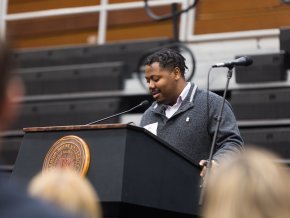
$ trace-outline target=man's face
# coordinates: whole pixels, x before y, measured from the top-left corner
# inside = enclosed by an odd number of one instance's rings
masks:
[[[165,104],[172,105],[176,102],[178,95],[176,87],[177,87],[177,80],[174,71],[170,71],[166,69],[160,68],[159,64],[158,62],[154,62],[153,64],[145,66],[145,78],[147,82],[148,88],[153,97],[157,102]]]

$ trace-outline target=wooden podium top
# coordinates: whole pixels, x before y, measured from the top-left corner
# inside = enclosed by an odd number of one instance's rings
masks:
[[[39,127],[35,127],[23,128],[23,131],[27,133],[28,132],[39,132],[58,131],[70,131],[81,130],[100,129],[110,129],[125,128],[140,129],[140,127],[132,125],[126,124],[116,123],[118,124],[105,124],[87,125],[79,125],[61,126],[57,126]]]

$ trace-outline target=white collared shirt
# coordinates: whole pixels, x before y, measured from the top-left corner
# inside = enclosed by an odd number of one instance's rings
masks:
[[[168,118],[172,117],[174,113],[178,110],[182,102],[186,97],[190,89],[191,85],[189,82],[188,82],[186,86],[178,97],[176,103],[172,106],[167,106],[166,111],[165,109],[165,114],[167,118]]]

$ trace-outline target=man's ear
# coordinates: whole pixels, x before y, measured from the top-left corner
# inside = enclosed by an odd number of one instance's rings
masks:
[[[179,68],[180,67],[175,67],[174,70],[174,76],[176,80],[180,79],[182,76],[182,74]]]
[[[18,114],[19,106],[19,100],[23,97],[24,91],[24,87],[21,79],[17,77],[13,78],[8,82],[6,92],[2,102],[0,104],[0,131],[6,130],[16,118]]]

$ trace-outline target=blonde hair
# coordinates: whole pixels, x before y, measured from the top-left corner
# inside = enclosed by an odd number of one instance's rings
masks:
[[[234,158],[226,162],[222,163],[217,172],[210,176],[204,203],[204,218],[214,218],[218,217],[223,218],[268,218],[272,217],[279,218],[289,217],[290,211],[290,191],[288,186],[290,181],[288,169],[277,162],[278,157],[268,152],[255,149],[248,149]]]
[[[31,196],[36,197],[45,201],[53,204],[57,206],[67,212],[74,214],[80,215],[86,218],[101,218],[102,216],[101,208],[97,194],[94,189],[90,182],[84,177],[71,170],[67,169],[62,169],[54,168],[40,173],[34,177],[29,185],[28,191]]]

